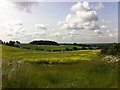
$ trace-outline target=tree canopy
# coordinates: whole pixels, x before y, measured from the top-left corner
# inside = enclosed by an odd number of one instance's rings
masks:
[[[109,55],[120,55],[120,43],[115,43],[111,44],[107,46],[102,48],[101,53]]]
[[[43,45],[59,45],[57,42],[53,41],[47,41],[41,40],[39,41],[33,41],[28,44],[30,44]]]

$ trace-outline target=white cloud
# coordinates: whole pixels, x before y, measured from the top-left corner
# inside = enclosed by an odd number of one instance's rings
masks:
[[[12,22],[7,24],[8,25],[4,25],[4,31],[2,31],[4,35],[4,37],[6,37],[8,39],[13,39],[17,37],[17,38],[21,36],[24,36],[25,34],[25,28],[22,21],[18,20],[16,20]]]
[[[72,6],[71,9],[73,11],[66,16],[65,20],[61,21],[60,20],[57,24],[61,29],[66,31],[67,32],[66,37],[66,39],[70,38],[74,40],[76,40],[80,37],[76,36],[78,35],[83,38],[85,37],[86,38],[88,37],[89,40],[92,40],[97,42],[97,40],[100,41],[104,40],[102,41],[108,40],[108,41],[112,39],[112,40],[116,40],[115,36],[112,31],[112,28],[110,28],[111,21],[103,19],[101,20],[99,20],[97,12],[97,10],[92,8],[89,4],[88,2],[84,2],[82,3],[78,3]],[[99,3],[97,9],[99,9],[103,8],[102,3]],[[78,32],[80,31],[77,30],[80,30],[82,31],[79,33]],[[82,35],[80,34],[81,33],[84,34]],[[68,30],[65,29],[70,29]],[[82,36],[84,35],[85,35],[86,36]],[[76,30],[77,31],[78,31],[77,33]],[[95,34],[95,38],[94,36]],[[108,39],[109,38],[111,39]]]
[[[58,32],[57,32],[53,34],[48,35],[51,37],[59,37],[61,34]]]
[[[91,30],[95,30],[99,28],[95,23],[98,19],[98,16],[96,11],[91,8],[88,2],[84,2],[82,3],[78,3],[72,6],[71,9],[73,12],[74,13],[71,13],[66,16],[65,20],[61,21],[58,22],[58,23],[60,26],[61,27],[65,29],[72,29],[79,30],[84,29]]]
[[[109,37],[113,37],[115,36],[111,33],[109,33],[108,35]]]
[[[106,29],[104,30],[108,29],[108,27],[104,25],[103,26],[102,24],[101,29]]]
[[[14,5],[7,0],[0,0],[0,6],[2,9],[7,8],[9,7],[7,6],[12,6]]]
[[[46,30],[48,26],[45,24],[37,24],[36,23],[35,28],[42,29]]]
[[[75,31],[77,30],[72,30],[72,31],[67,34],[69,35],[80,35]]]
[[[78,3],[72,6],[71,9],[71,10],[76,11],[90,11],[91,9],[88,2],[84,2],[82,3]]]

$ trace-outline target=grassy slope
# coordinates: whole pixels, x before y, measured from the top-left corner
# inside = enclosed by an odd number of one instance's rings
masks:
[[[3,46],[3,86],[4,88],[8,87],[17,88],[23,87],[23,88],[27,87],[31,88],[32,87],[41,88],[41,87],[45,88],[50,87],[48,88],[55,87],[70,88],[75,87],[86,88],[91,87],[93,88],[98,87],[96,88],[106,87],[110,88],[113,87],[117,87],[118,81],[117,83],[118,78],[117,76],[118,74],[117,69],[117,65],[115,64],[105,64],[99,61],[99,59],[102,57],[92,57],[93,61],[92,60],[86,61],[87,60],[83,60],[78,64],[56,64],[52,65],[40,64],[34,64],[22,62],[17,61],[19,60],[23,60],[17,57],[20,56],[27,58],[28,57],[29,57],[34,59],[35,57],[40,58],[39,55],[44,54],[45,54],[46,57],[50,57],[52,56],[48,54],[50,54],[57,56],[61,55],[61,54],[66,55],[63,57],[69,57],[65,54],[70,53],[68,54],[72,53],[71,56],[75,56],[73,55],[76,54],[78,55],[87,53],[87,54],[89,53],[84,51],[72,52],[62,52],[59,54],[60,53],[56,52],[53,54],[52,53],[54,52],[41,52],[33,50],[26,50],[13,47],[5,46]],[[33,55],[36,55],[38,52],[38,57]],[[96,60],[93,59],[98,59]]]
[[[36,62],[42,61],[46,61],[51,62],[49,61],[56,62],[58,61],[63,62],[73,62],[81,60],[92,60],[93,58],[97,58],[97,55],[96,54],[101,51],[99,50],[86,50],[72,51],[68,51],[52,52],[43,51],[33,50],[29,50],[17,48],[8,46],[3,46],[3,58],[14,59],[19,59],[25,61],[35,62],[38,61]],[[51,46],[51,48],[53,48],[56,46]]]

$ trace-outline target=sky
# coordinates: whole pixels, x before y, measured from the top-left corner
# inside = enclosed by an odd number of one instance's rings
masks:
[[[16,40],[25,43],[30,42],[34,40],[49,40],[56,41],[60,43],[103,43],[118,42],[118,3],[116,2],[86,2],[88,1],[80,2],[10,2],[7,0],[1,0],[0,3],[0,39],[4,41]]]

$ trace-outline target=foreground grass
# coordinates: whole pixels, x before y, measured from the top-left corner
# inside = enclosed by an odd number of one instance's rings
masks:
[[[81,63],[77,64],[67,64],[49,65],[37,64],[21,63],[17,65],[19,66],[15,66],[11,68],[5,68],[7,67],[3,66],[3,88],[107,88],[117,88],[118,83],[117,81],[118,79],[117,64],[105,64],[98,62],[93,62],[95,63],[88,61],[82,61]],[[8,67],[10,67],[9,65]]]
[[[86,50],[80,51],[58,52],[44,52],[32,50],[25,50],[13,47],[5,46],[3,46],[3,68],[2,66],[3,72],[3,82],[2,84],[3,88],[117,88],[118,86],[118,67],[117,63],[112,63],[106,64],[100,60],[103,56],[97,55],[97,53],[101,50],[91,51]],[[82,56],[83,54],[83,57],[89,58],[91,60],[81,60],[80,58],[80,62],[75,64],[76,63],[54,64],[44,64],[33,63],[33,62],[35,58],[39,58],[40,61],[42,57],[47,58],[57,57],[58,58],[64,57],[65,58],[68,57],[68,60],[72,61],[73,59],[69,58],[71,57],[76,56],[81,58]],[[29,60],[29,58],[31,59],[32,57],[32,62],[23,62]],[[64,61],[66,59],[62,60]],[[54,59],[49,59],[52,60]]]

